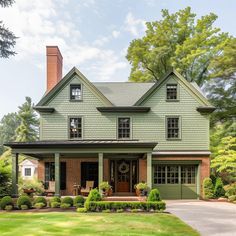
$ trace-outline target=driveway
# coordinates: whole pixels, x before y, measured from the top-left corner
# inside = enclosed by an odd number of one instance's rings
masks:
[[[193,201],[185,200],[167,200],[167,211],[175,215],[191,226],[198,231],[201,235],[206,236],[236,236],[236,204],[233,204],[225,202],[207,202],[198,200],[191,200]]]

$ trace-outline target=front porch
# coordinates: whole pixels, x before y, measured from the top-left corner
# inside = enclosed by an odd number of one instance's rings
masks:
[[[12,159],[13,167],[12,171],[13,179],[13,195],[18,196],[18,156],[21,154],[33,157],[39,159],[38,174],[38,179],[46,184],[50,181],[55,181],[55,196],[66,195],[74,195],[74,186],[79,185],[85,187],[86,181],[94,181],[94,187],[98,187],[101,182],[106,181],[113,186],[113,195],[120,196],[135,195],[134,190],[134,185],[142,181],[146,182],[151,189],[152,185],[152,150],[158,144],[151,142],[143,142],[136,140],[125,141],[109,140],[96,140],[84,141],[41,141],[26,143],[12,143],[8,144],[12,149]]]

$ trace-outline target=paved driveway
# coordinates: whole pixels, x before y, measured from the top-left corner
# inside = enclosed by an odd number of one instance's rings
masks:
[[[175,215],[200,232],[201,235],[206,236],[236,236],[236,204],[233,204],[225,202],[212,202],[198,201],[192,200],[194,201],[176,200],[167,200],[167,211]]]

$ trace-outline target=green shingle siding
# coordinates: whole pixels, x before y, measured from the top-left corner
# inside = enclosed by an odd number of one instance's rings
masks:
[[[79,102],[70,102],[69,84],[82,83],[77,75],[46,105],[57,109],[54,113],[50,114],[42,113],[41,116],[41,131],[40,129],[41,140],[63,140],[68,139],[68,116],[83,116],[83,139],[117,139],[117,117],[131,117],[132,123],[132,138],[141,140],[158,141],[157,150],[208,150],[209,142],[209,117],[201,115],[195,108],[203,104],[190,92],[188,92],[184,85],[179,83],[179,102],[166,102],[166,83],[178,82],[173,76],[166,81],[161,87],[146,100],[142,105],[151,107],[151,111],[147,113],[101,113],[95,108],[105,105],[97,96],[93,94],[87,86],[83,84],[83,101]],[[165,116],[181,116],[181,141],[166,141]]]

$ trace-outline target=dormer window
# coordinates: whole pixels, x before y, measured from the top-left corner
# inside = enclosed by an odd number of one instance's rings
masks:
[[[74,101],[78,101],[82,100],[82,91],[81,84],[78,84],[74,85],[70,85],[70,99]]]
[[[176,101],[178,99],[177,88],[177,84],[167,84],[166,89],[166,97],[167,101]]]

